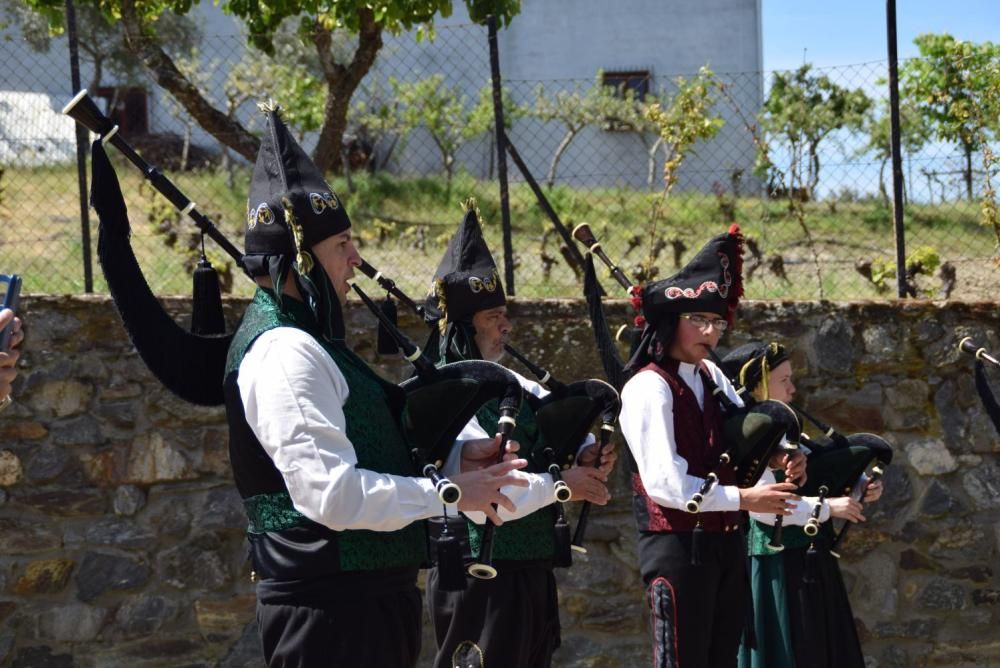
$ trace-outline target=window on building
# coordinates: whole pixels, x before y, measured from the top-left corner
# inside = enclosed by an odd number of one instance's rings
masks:
[[[613,88],[618,96],[625,97],[627,91],[631,91],[633,100],[642,100],[650,92],[651,84],[651,75],[649,70],[629,70],[627,71],[603,71],[602,76],[602,83]]]
[[[123,136],[135,136],[145,134],[149,132],[147,93],[145,89],[140,87],[99,87],[96,92],[96,97],[103,100],[107,116],[117,125]]]
[[[628,97],[637,102],[643,100],[650,92],[651,75],[649,70],[622,70],[616,71],[602,71],[601,79],[602,84],[613,89],[615,96],[624,99]],[[609,115],[601,126],[604,130],[613,132],[628,131],[634,129],[631,125],[620,118]]]

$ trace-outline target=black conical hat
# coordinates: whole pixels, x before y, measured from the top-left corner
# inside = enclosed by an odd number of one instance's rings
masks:
[[[450,241],[443,257],[434,275],[430,305],[435,308],[440,316],[451,322],[469,319],[475,312],[507,304],[504,290],[493,258],[483,236],[477,208],[473,199],[466,202],[466,211],[462,223]]]
[[[678,272],[672,276],[645,286],[642,296],[643,315],[648,322],[656,324],[665,313],[713,312],[725,317],[731,324],[740,298],[743,294],[742,281],[742,236],[738,225],[733,224],[728,231],[713,238]]]
[[[289,209],[303,229],[303,248],[310,248],[320,241],[351,228],[351,221],[338,196],[326,182],[320,171],[294,138],[280,116],[277,108],[271,105],[266,109],[267,129],[261,143],[251,182],[247,206],[247,229],[245,239],[245,255],[252,256],[294,255],[296,250],[287,215]]]

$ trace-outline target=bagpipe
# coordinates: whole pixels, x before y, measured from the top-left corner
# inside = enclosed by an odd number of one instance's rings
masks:
[[[867,484],[881,478],[893,457],[893,448],[883,437],[869,433],[857,433],[844,435],[797,407],[800,413],[817,427],[829,439],[827,443],[820,443],[803,435],[801,443],[812,450],[807,459],[807,479],[800,489],[802,496],[816,496],[817,500],[803,530],[812,540],[807,552],[806,582],[811,581],[809,564],[817,553],[816,538],[820,533],[819,518],[824,500],[830,497],[847,496],[862,502]],[[829,553],[839,559],[839,548],[853,523],[847,520],[837,531],[831,520],[831,531],[829,539]]]
[[[747,401],[741,406],[736,403],[705,373],[702,378],[719,403],[724,417],[722,434],[727,447],[721,455],[716,469],[708,475],[700,490],[686,504],[687,512],[698,513],[704,498],[718,482],[720,469],[728,466],[737,474],[736,485],[741,488],[753,487],[763,474],[772,455],[783,452],[795,452],[801,431],[801,426],[794,410],[786,404],[777,400]]]
[[[802,431],[798,416],[799,412],[795,407],[780,401],[768,399],[762,402],[755,397],[740,380],[739,373],[729,379],[733,386],[736,394],[752,412],[759,403],[776,403],[780,405],[780,412],[787,421],[787,411],[791,411],[796,415],[795,426],[787,431],[784,440],[776,447],[775,452],[793,453],[799,451],[799,442],[806,437]],[[783,531],[784,515],[776,514],[771,537],[767,545],[768,550],[776,553],[784,549],[782,537]],[[725,366],[713,350],[711,354],[719,368],[725,370]],[[766,410],[775,410],[772,406]]]
[[[973,355],[976,359],[974,375],[977,392],[986,412],[998,433],[1000,435],[1000,406],[990,387],[985,368],[987,364],[1000,369],[1000,360],[986,352],[985,348],[978,346],[972,341],[972,337],[964,337],[959,343],[958,347],[960,351]]]
[[[792,442],[796,442],[800,431],[799,421],[793,410],[781,402],[770,400],[748,405],[738,405],[706,374],[702,374],[703,380],[723,412],[723,437],[726,447],[717,465],[706,477],[700,489],[685,504],[686,511],[698,513],[705,497],[718,482],[724,467],[735,471],[738,487],[751,487],[758,481],[774,451],[786,448],[785,437]],[[608,257],[588,225],[584,223],[577,226],[572,235],[588,249],[585,267],[584,290],[599,351],[608,377],[619,390],[629,378],[615,342],[610,335],[600,298],[600,288],[593,261],[595,255],[605,263],[618,283],[624,288],[631,298],[639,289],[617,265]]]
[[[525,392],[525,398],[534,415],[540,437],[532,449],[521,453],[538,470],[548,472],[554,480],[554,500],[557,511],[554,525],[556,549],[555,566],[566,567],[572,563],[571,549],[584,552],[583,543],[591,504],[585,501],[572,541],[569,536],[569,527],[562,504],[570,500],[572,493],[560,472],[575,465],[578,448],[599,418],[601,425],[595,466],[599,466],[603,454],[610,441],[620,409],[620,399],[616,390],[607,383],[595,379],[566,383],[560,382],[547,370],[533,363],[510,344],[505,344],[505,350],[524,365],[551,392],[542,398]],[[395,282],[367,262],[363,262],[358,270],[377,282],[387,295],[395,298],[420,317],[424,317],[425,309],[400,289]],[[485,527],[482,545],[491,548],[495,527],[490,523]],[[490,571],[479,564],[470,574],[481,578],[489,575]],[[480,548],[481,557],[486,551],[485,547]]]
[[[204,259],[195,274],[195,294],[191,332],[181,327],[162,308],[145,279],[129,241],[130,229],[126,207],[117,176],[102,146],[109,142],[120,150],[175,207],[194,220],[203,233],[215,240],[240,267],[244,256],[170,180],[140,157],[118,133],[118,129],[83,89],[62,111],[99,136],[92,146],[92,203],[100,218],[98,254],[111,293],[132,342],[149,369],[172,393],[193,404],[222,405],[226,357],[233,334],[226,334],[218,277]],[[499,365],[481,360],[455,363],[437,367],[388,319],[379,321],[391,332],[407,360],[414,366],[417,375],[399,385],[407,397],[400,424],[413,448],[410,454],[417,469],[432,481],[442,503],[458,502],[462,491],[439,473],[439,467],[447,457],[458,433],[486,402],[499,401],[501,433],[511,434],[524,394],[515,375]],[[442,586],[465,587],[459,546],[451,536],[437,540],[438,562],[458,567],[442,569]],[[355,283],[353,289],[377,318],[384,315]],[[185,365],[176,364],[176,359],[185,359]]]
[[[844,436],[835,429],[794,404],[782,404],[817,427],[827,441],[824,445],[809,437],[800,429],[797,434],[790,432],[784,450],[794,452],[800,444],[809,448],[812,454],[807,458],[806,481],[798,490],[801,495],[817,497],[802,531],[811,538],[818,536],[823,502],[833,496],[850,495],[860,502],[868,481],[879,479],[892,458],[892,448],[886,440],[874,434],[861,433]],[[785,549],[782,541],[783,515],[776,515],[772,534],[767,547],[774,553]],[[735,378],[731,378],[733,385],[746,404],[752,406],[759,401]],[[836,551],[852,522],[846,522],[832,539],[830,553],[839,558]],[[815,554],[815,543],[809,547]]]

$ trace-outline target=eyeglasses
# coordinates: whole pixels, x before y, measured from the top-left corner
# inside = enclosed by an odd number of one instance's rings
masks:
[[[728,321],[721,318],[707,318],[697,314],[684,313],[679,316],[687,320],[694,326],[701,330],[706,330],[710,324],[717,332],[725,332],[728,327]]]

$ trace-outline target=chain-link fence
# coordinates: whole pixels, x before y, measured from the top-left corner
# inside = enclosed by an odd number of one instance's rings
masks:
[[[671,274],[711,236],[737,221],[747,235],[746,290],[748,298],[864,298],[895,295],[895,258],[886,108],[885,62],[772,73],[714,73],[701,80],[710,99],[711,138],[696,140],[680,161],[635,100],[656,98],[665,110],[699,78],[696,72],[673,75],[645,70],[597,73],[589,80],[503,80],[509,139],[564,225],[589,222],[606,250],[636,280]],[[499,195],[486,28],[470,25],[439,27],[432,41],[386,36],[380,53],[353,98],[339,169],[330,180],[350,210],[365,257],[412,294],[422,294],[461,215],[461,201],[475,196],[485,220],[487,237],[503,274]],[[13,31],[2,47],[5,68],[0,97],[0,271],[24,273],[26,291],[81,292],[84,275],[73,125],[57,112],[71,96],[65,41],[55,41],[41,54]],[[938,140],[904,113],[903,156],[907,265],[919,295],[995,298],[998,230],[982,221],[989,164],[980,145],[969,151]],[[83,82],[133,145],[158,166],[240,246],[251,164],[199,127],[179,104],[141,69],[115,78],[107,62],[101,73],[83,52]],[[299,73],[319,72],[315,58],[287,38],[272,60],[249,48],[244,35],[204,35],[173,59],[215,107],[253,132],[262,128],[255,102],[275,95],[308,149],[316,144],[325,95],[321,78],[298,80]],[[200,246],[198,236],[132,166],[114,155],[129,207],[135,249],[155,292],[184,294]],[[581,290],[576,268],[522,172],[509,161],[516,294],[526,296],[577,296]],[[230,283],[236,293],[249,293],[250,283],[237,276]],[[665,162],[678,180],[667,192],[664,185]],[[222,252],[210,251],[217,265],[227,264]],[[107,289],[95,270],[95,291]]]

